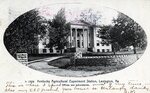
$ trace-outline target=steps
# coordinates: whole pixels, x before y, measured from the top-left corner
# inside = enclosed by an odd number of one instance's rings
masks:
[[[76,48],[76,52],[82,51],[80,52],[85,53],[87,52],[87,48]]]

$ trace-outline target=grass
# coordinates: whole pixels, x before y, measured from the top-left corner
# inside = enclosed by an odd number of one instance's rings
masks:
[[[117,65],[119,64],[112,66],[105,66],[107,65],[99,66],[76,66],[72,64],[71,63],[70,58],[61,58],[48,62],[48,66],[49,65],[61,68],[75,71],[102,71],[103,73],[107,73],[115,71],[117,71],[126,67],[126,65],[119,65],[121,64]]]
[[[104,73],[107,73],[120,70],[126,67],[124,66],[75,66],[77,67],[73,66],[68,68],[66,68],[74,71],[102,71],[104,75]]]
[[[28,60],[31,61],[45,58],[57,56],[63,56],[70,57],[74,55],[74,53],[67,53],[61,54],[54,53],[50,54],[29,54]],[[106,56],[113,55],[113,53],[112,52],[106,53],[108,52],[100,53],[88,52],[90,53],[83,53],[83,56]],[[116,52],[116,55],[120,55],[129,54],[127,55],[133,54],[132,50],[131,52]],[[144,52],[142,51],[137,51],[138,54],[139,52],[139,54]]]
[[[52,54],[29,54],[28,59],[30,61],[41,59],[51,57],[62,56],[64,54],[58,54],[54,53]]]
[[[98,52],[100,53],[94,52],[90,52],[86,53],[83,53],[83,56],[111,56],[115,54],[112,52]],[[133,51],[126,51],[124,52],[115,52],[116,54],[114,55],[133,55],[134,54]],[[137,51],[137,54],[143,54],[145,52],[143,51]]]
[[[66,67],[71,66],[71,63],[70,58],[63,57],[63,58],[56,59],[52,61],[48,62],[48,66],[49,65],[61,68],[68,68]]]
[[[28,60],[31,61],[41,59],[46,58],[48,57],[43,57],[37,56],[39,57],[30,56]]]

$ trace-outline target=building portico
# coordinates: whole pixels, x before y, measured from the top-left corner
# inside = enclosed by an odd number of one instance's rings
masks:
[[[89,27],[88,26],[84,24],[85,25],[81,24],[83,25],[79,24],[71,24],[70,35],[70,48],[76,48],[76,51],[85,51],[86,52],[89,46]]]
[[[76,52],[77,51],[87,52],[90,47],[91,51],[96,52],[111,52],[112,50],[111,44],[103,44],[104,40],[101,38],[97,37],[98,35],[98,31],[99,31],[102,29],[98,26],[92,26],[91,24],[79,21],[73,21],[75,22],[71,22],[70,37],[68,38],[70,38],[69,42],[70,44],[70,48],[75,48]]]

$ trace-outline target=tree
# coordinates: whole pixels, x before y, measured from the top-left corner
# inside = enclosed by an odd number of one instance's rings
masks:
[[[107,31],[110,30],[111,26],[112,25],[104,25],[100,27],[102,28],[98,30],[98,34],[97,37],[104,39],[108,39],[107,35]]]
[[[118,43],[115,38],[118,38],[118,36],[116,32],[114,33],[110,33],[111,30],[112,32],[112,27],[114,26],[110,25],[103,25],[99,31],[98,30],[98,35],[97,36],[105,41],[102,42],[102,44],[111,44],[112,46],[112,50],[115,56],[116,52],[117,51],[121,48],[120,47]],[[115,31],[117,31],[116,29]]]
[[[134,54],[136,54],[136,49],[137,47],[142,48],[143,46],[143,49],[146,45],[147,44],[146,37],[144,30],[133,20],[127,16],[121,13],[119,13],[118,16],[118,18],[114,20],[113,19],[114,25],[109,32],[108,31],[110,37],[113,42],[117,42],[121,48],[124,48],[128,46],[133,46],[134,50]]]
[[[33,49],[37,49],[38,41],[38,37],[39,33],[41,35],[46,33],[44,29],[45,29],[45,26],[43,25],[42,24],[45,19],[38,15],[38,11],[36,10],[32,10],[28,12],[27,12],[24,14],[20,16],[11,23],[6,30],[4,36],[4,43],[6,47],[10,54],[14,56],[15,58],[15,54],[18,52],[24,52],[31,53],[29,52]]]
[[[95,12],[91,9],[87,9],[89,10],[84,10],[83,13],[82,11],[80,15],[81,19],[82,20],[86,22],[91,23],[93,25],[97,25],[98,21],[101,21],[99,19],[101,18],[101,14],[99,12]]]
[[[62,48],[63,50],[66,45],[67,45],[68,41],[68,37],[70,33],[70,24],[66,22],[65,14],[65,10],[63,7],[62,9],[58,11],[58,12],[55,16],[50,23],[51,25],[50,29],[51,28],[49,31],[49,34],[50,40],[49,40],[50,42],[48,46],[51,48],[53,47],[57,47],[57,49],[61,51],[62,54]]]

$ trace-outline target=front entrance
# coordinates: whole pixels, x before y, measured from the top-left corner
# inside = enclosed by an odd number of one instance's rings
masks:
[[[87,48],[76,48],[76,52],[82,51],[80,52],[85,53],[87,52]]]
[[[77,40],[77,47],[80,48],[80,40]]]

